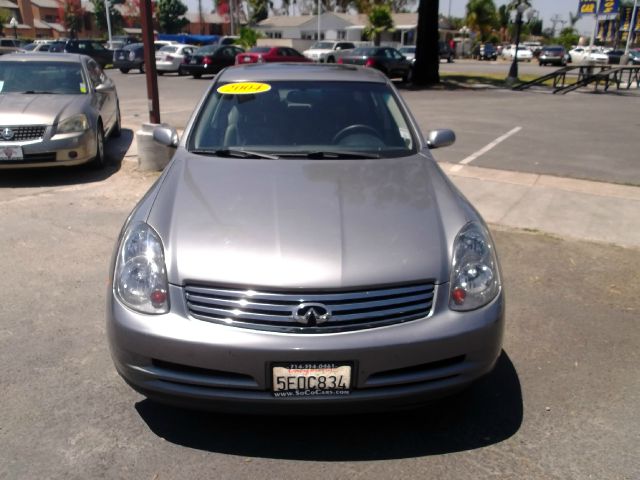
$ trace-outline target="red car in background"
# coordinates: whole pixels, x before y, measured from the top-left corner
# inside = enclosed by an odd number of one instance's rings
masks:
[[[254,47],[249,50],[236,56],[236,64],[258,63],[271,62],[312,62],[295,49],[287,47]]]

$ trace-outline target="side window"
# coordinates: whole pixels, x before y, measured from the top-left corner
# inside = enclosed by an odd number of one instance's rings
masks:
[[[87,67],[91,81],[95,87],[96,86],[102,83],[104,79],[104,75],[100,66],[93,60],[87,61]]]
[[[402,54],[396,50],[391,50],[391,52],[394,58],[398,60],[402,59]]]
[[[279,56],[287,56],[289,55],[287,49],[283,48],[278,48],[276,53],[278,57]]]
[[[389,49],[384,49],[383,56],[387,58],[393,58],[393,54],[392,53]]]

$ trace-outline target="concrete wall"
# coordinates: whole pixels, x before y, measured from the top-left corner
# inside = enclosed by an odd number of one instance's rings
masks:
[[[259,38],[257,44],[259,46],[279,46],[290,47],[295,49],[301,52],[309,48],[316,40],[289,39],[290,38],[275,39],[263,38]]]

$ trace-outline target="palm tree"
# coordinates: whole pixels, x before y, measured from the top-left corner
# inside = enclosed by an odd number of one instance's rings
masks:
[[[439,32],[438,28],[439,10],[439,0],[420,0],[418,11],[418,15],[417,38],[415,60],[413,75],[413,83],[417,85],[431,85],[439,83]]]
[[[388,31],[393,31],[393,25],[394,27],[390,5],[382,4],[384,5],[373,5],[368,15],[369,24],[364,31],[365,35],[369,38],[373,37],[374,43],[375,46],[379,46],[381,33]]]
[[[497,17],[496,8],[493,0],[470,0],[467,5],[466,10],[466,23],[469,28],[480,33],[481,40],[484,41],[488,38],[492,30],[497,25]]]

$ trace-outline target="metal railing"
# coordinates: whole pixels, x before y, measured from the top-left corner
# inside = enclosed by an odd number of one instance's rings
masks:
[[[564,94],[587,86],[593,84],[596,92],[601,85],[607,92],[611,86],[615,85],[617,89],[625,88],[629,89],[633,86],[640,89],[640,66],[590,65],[578,65],[576,66],[564,67],[548,74],[540,77],[532,81],[523,83],[513,87],[513,90],[521,91],[537,85],[543,86],[552,80],[552,89],[554,94],[558,93]]]

